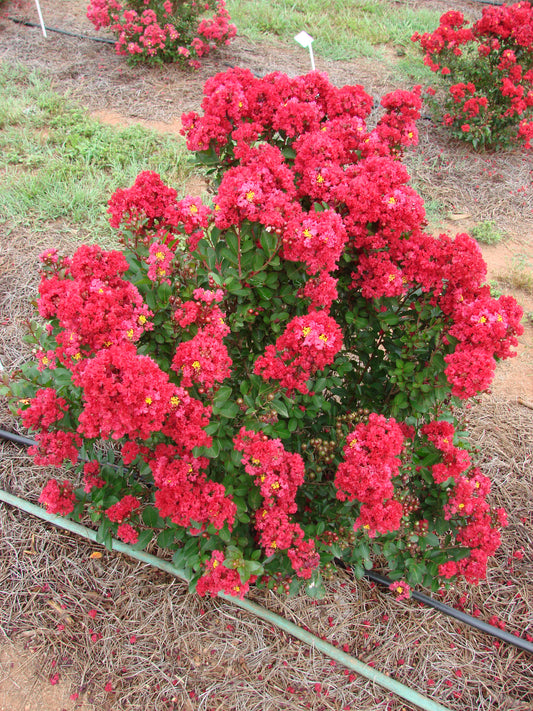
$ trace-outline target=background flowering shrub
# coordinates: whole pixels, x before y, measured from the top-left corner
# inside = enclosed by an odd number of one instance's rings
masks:
[[[157,535],[157,543],[174,551],[174,561],[189,573],[192,587],[202,594],[225,591],[242,597],[252,583],[320,596],[333,559],[342,558],[360,576],[378,562],[396,580],[433,587],[460,576],[474,582],[485,576],[487,559],[497,549],[506,513],[489,505],[490,482],[473,463],[457,418],[460,404],[489,386],[497,359],[511,357],[521,331],[521,309],[511,297],[492,298],[479,248],[467,234],[431,236],[425,232],[424,206],[400,160],[403,146],[416,143],[421,90],[399,91],[382,98],[383,115],[372,130],[365,124],[373,102],[361,86],[335,87],[317,71],[293,80],[278,72],[257,80],[247,69],[233,69],[206,82],[202,116],[192,112],[182,118],[189,147],[211,171],[216,192],[211,206],[189,196],[182,199],[153,172],[141,173],[131,188],[118,190],[109,201],[110,220],[124,245],[121,252],[83,245],[70,259],[50,250],[44,253],[38,308],[46,326],[35,330],[37,357],[11,385],[24,425],[37,432],[36,461],[49,464],[76,463],[80,486],[52,480],[40,496],[49,511],[78,516],[85,510],[99,526],[99,541],[109,544],[113,534],[142,549]]]
[[[449,127],[454,137],[471,142],[475,148],[506,147],[517,144],[530,148],[533,135],[533,6],[528,2],[482,8],[482,17],[470,27],[461,12],[451,11],[441,16],[439,27],[432,33],[414,34],[412,40],[419,43],[425,53],[424,63],[440,76],[448,90],[443,103],[432,102],[444,125]]]
[[[108,27],[117,36],[116,50],[118,54],[127,56],[130,63],[144,62],[157,63],[180,61],[196,68],[200,66],[199,60],[217,47],[229,43],[236,33],[235,25],[229,23],[230,17],[225,5],[225,0],[149,0],[90,0],[87,16],[97,29]],[[204,16],[210,12],[214,14],[209,17]]]

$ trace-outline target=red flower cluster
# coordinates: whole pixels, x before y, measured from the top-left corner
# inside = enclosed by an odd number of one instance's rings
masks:
[[[57,396],[57,391],[53,388],[44,388],[37,391],[28,408],[24,410],[19,409],[18,413],[21,417],[25,427],[30,429],[47,431],[51,425],[63,419],[65,413],[69,410],[69,406],[65,399]]]
[[[50,479],[42,491],[39,498],[39,502],[45,505],[48,513],[63,515],[68,515],[73,511],[76,498],[71,482],[65,481],[60,483],[54,479]]]
[[[171,409],[171,398],[175,395],[176,387],[169,382],[168,375],[148,356],[138,355],[136,348],[131,343],[120,346],[112,346],[99,351],[94,358],[85,361],[77,366],[73,374],[73,383],[82,389],[83,410],[79,416],[78,432],[89,438],[97,437],[119,439],[125,437],[147,439],[151,433],[161,429]]]
[[[452,423],[445,421],[440,421],[436,420],[422,426],[420,432],[428,438],[443,455],[442,461],[432,465],[431,470],[434,479],[437,484],[441,484],[447,481],[451,478],[455,480],[461,473],[466,471],[470,467],[471,463],[470,457],[467,451],[454,445],[455,428]]]
[[[255,524],[260,536],[259,540],[268,555],[272,555],[278,550],[286,550],[294,570],[299,577],[309,578],[319,563],[313,540],[304,540],[304,533],[299,524],[292,522],[290,516],[298,511],[295,499],[298,488],[304,483],[304,462],[299,454],[287,452],[279,439],[270,439],[264,435],[242,428],[234,440],[235,449],[242,452],[242,459],[246,472],[251,475],[263,498],[263,506],[256,511]]]
[[[140,508],[141,502],[135,497],[131,495],[126,495],[115,504],[105,510],[107,518],[111,521],[121,523],[128,518]]]
[[[122,276],[130,268],[122,253],[114,251],[105,252],[100,247],[83,245],[76,252],[71,260],[63,260],[60,271],[58,266],[51,272],[43,273],[39,289],[40,296],[38,302],[39,312],[43,318],[56,319],[62,331],[56,355],[59,361],[70,368],[83,358],[111,345],[122,345],[138,340],[143,333],[153,327],[149,319],[152,314],[145,304],[137,288]]]
[[[347,437],[346,444],[343,450],[344,460],[338,467],[335,478],[338,499],[361,502],[360,513],[354,524],[354,530],[363,527],[371,537],[399,529],[403,512],[402,505],[394,499],[394,489],[391,479],[398,474],[400,463],[399,456],[403,449],[404,436],[401,428],[394,419],[371,413],[367,424],[359,423]]]
[[[157,173],[145,170],[138,175],[132,187],[118,190],[110,198],[108,206],[111,226],[121,230],[126,245],[131,244],[126,232],[134,232],[133,247],[138,239],[147,243],[158,239],[166,244],[173,241],[178,235],[186,235],[191,239],[197,241],[208,224],[208,220],[211,210],[201,202],[199,198],[187,197],[178,201],[176,191],[166,185]]]
[[[296,317],[289,322],[284,333],[276,340],[276,344],[267,346],[265,354],[257,359],[254,368],[254,372],[261,375],[265,380],[272,379],[279,380],[281,386],[286,388],[288,396],[295,390],[305,394],[309,392],[306,381],[327,365],[331,364],[342,346],[342,332],[335,320],[323,311],[316,311],[304,316]]]
[[[201,576],[196,585],[196,592],[203,597],[208,594],[213,598],[220,592],[243,599],[249,588],[250,583],[255,581],[254,575],[248,582],[241,582],[239,572],[235,569],[229,568],[224,565],[225,559],[224,553],[219,550],[214,550],[210,558],[204,565],[205,573]]]
[[[231,498],[227,496],[223,485],[208,479],[201,470],[206,468],[208,464],[207,458],[197,458],[189,454],[178,456],[179,449],[171,445],[160,445],[156,447],[154,456],[148,459],[155,483],[159,487],[155,494],[155,503],[161,516],[170,518],[172,522],[185,527],[191,526],[196,530],[198,525],[201,530],[211,523],[217,531],[227,523],[231,531],[237,509]]]
[[[475,583],[486,577],[486,567],[488,558],[493,555],[499,546],[501,537],[499,529],[508,524],[504,509],[492,510],[486,499],[490,491],[490,480],[482,474],[478,468],[474,467],[466,475],[457,477],[448,503],[445,508],[447,519],[458,518],[457,543],[471,549],[468,556],[457,562],[451,561],[439,567],[439,574],[447,578],[457,575],[464,576],[468,582]]]
[[[171,0],[126,0],[122,3],[118,0],[90,0],[87,16],[97,29],[108,27],[117,36],[116,49],[117,54],[126,56],[134,63],[140,61],[156,62],[185,61],[194,68],[199,68],[198,58],[204,57],[217,47],[229,43],[236,33],[235,25],[229,23],[230,17],[225,5],[225,0],[208,0],[187,2]],[[211,18],[198,19],[199,12],[216,10]]]

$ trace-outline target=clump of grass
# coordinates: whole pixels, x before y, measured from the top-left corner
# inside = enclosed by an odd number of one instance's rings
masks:
[[[474,226],[471,231],[471,234],[479,243],[487,245],[493,245],[498,243],[503,239],[503,235],[496,227],[493,221],[488,220],[480,223]]]
[[[1,65],[0,70],[0,165],[4,177],[0,185],[0,215],[12,225],[44,223],[61,219],[94,230],[108,232],[106,208],[109,197],[119,188],[131,185],[139,172],[149,169],[159,173],[164,181],[184,191],[193,169],[184,140],[180,136],[161,135],[140,126],[131,126],[122,130],[101,124],[88,116],[85,111],[55,92],[46,78],[20,67]]]
[[[511,288],[521,291],[529,295],[533,295],[533,274],[532,269],[520,266],[515,266],[503,276],[502,281]]]
[[[511,268],[506,272],[498,276],[498,281],[506,287],[519,291],[529,295],[533,295],[533,266],[530,259],[524,256],[521,256],[515,260]]]

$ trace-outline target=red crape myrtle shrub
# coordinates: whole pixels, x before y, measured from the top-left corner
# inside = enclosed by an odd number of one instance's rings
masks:
[[[97,29],[108,26],[117,38],[116,47],[117,54],[126,56],[132,65],[139,62],[158,63],[179,61],[195,68],[201,67],[199,60],[221,45],[228,44],[236,34],[236,28],[230,21],[230,16],[225,5],[225,0],[119,0],[90,0],[87,16]]]
[[[510,357],[522,331],[520,306],[510,297],[493,298],[485,282],[486,269],[476,242],[467,235],[426,234],[424,206],[401,162],[402,147],[416,143],[421,90],[395,92],[382,98],[383,115],[372,130],[366,125],[373,101],[361,86],[334,87],[320,72],[292,79],[278,72],[257,80],[247,69],[233,69],[207,81],[202,113],[182,117],[189,147],[210,170],[216,192],[211,205],[189,196],[182,199],[153,172],[140,173],[132,187],[118,190],[109,201],[109,213],[123,245],[122,252],[83,245],[69,258],[50,250],[43,254],[38,306],[45,327],[35,333],[38,355],[10,385],[24,425],[37,433],[36,461],[52,465],[79,460],[76,485],[61,477],[46,486],[40,499],[50,510],[76,517],[88,514],[99,526],[98,539],[109,544],[113,534],[141,549],[156,535],[158,545],[174,550],[174,559],[200,594],[224,592],[243,597],[251,584],[319,596],[334,559],[343,559],[359,577],[377,561],[404,590],[417,583],[434,588],[461,577],[474,583],[485,576],[487,560],[497,549],[506,514],[489,503],[490,483],[471,459],[460,425],[460,405],[489,387],[497,360]]]
[[[530,149],[533,136],[533,7],[530,2],[519,2],[512,5],[483,7],[481,18],[470,27],[461,12],[450,11],[441,16],[439,27],[432,33],[414,34],[412,38],[425,52],[424,63],[440,76],[448,89],[443,101],[437,99],[430,102],[454,137],[470,142],[476,148],[507,147],[520,144]]]

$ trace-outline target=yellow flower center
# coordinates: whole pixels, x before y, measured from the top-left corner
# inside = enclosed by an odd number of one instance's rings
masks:
[[[256,458],[252,458],[252,464],[256,465],[256,466],[261,464],[260,460]]]
[[[321,340],[325,343],[327,343],[328,339],[328,336],[324,334],[322,334],[319,336],[319,340]]]
[[[276,490],[280,488],[280,486],[279,482],[274,482],[271,486],[272,489]]]
[[[388,201],[388,204],[392,205],[396,203],[396,199],[395,198],[391,196]]]
[[[396,590],[400,595],[403,591],[403,587],[402,586],[398,586],[396,589]]]
[[[159,261],[163,261],[165,258],[165,256],[163,252],[159,251],[155,254],[157,260]]]
[[[74,360],[77,361],[81,359],[81,353],[77,352],[73,357]]]
[[[145,324],[147,320],[146,316],[141,314],[138,319],[139,324],[144,325],[144,322]]]
[[[458,505],[459,510],[460,509],[464,508],[465,504],[462,503]]]
[[[214,560],[213,563],[213,568],[214,568],[218,567],[219,563],[219,561],[218,560]]]
[[[502,323],[503,319],[502,315],[498,314],[497,317],[497,321]]]
[[[395,279],[395,275],[393,274],[389,274],[388,279],[389,282],[393,282]]]
[[[487,320],[485,316],[481,316],[480,320],[479,318],[479,323],[486,323]]]
[[[303,236],[307,238],[310,238],[312,235],[310,231],[306,228],[303,233]]]
[[[254,198],[255,194],[254,191],[251,190],[246,193],[246,199],[250,202],[252,202]]]
[[[43,365],[47,365],[49,363],[49,359],[45,356],[43,357],[41,363],[42,361]]]
[[[149,405],[153,402],[151,397],[149,396],[148,395],[145,399],[145,403]]]
[[[214,209],[216,210],[214,211],[219,211],[221,208],[219,204],[216,204]]]
[[[277,548],[277,544],[276,541],[273,541],[271,544],[271,548],[275,549]]]
[[[193,203],[190,207],[190,211],[193,215],[194,214],[198,213],[198,207],[194,204]]]
[[[311,328],[309,327],[305,327],[302,329],[302,333],[304,337],[307,337],[311,331]]]
[[[192,363],[192,367],[196,370],[200,370],[201,366],[199,362],[200,361],[195,361]]]
[[[173,407],[177,407],[180,403],[180,399],[176,396],[172,396],[170,400],[170,402]]]
[[[320,174],[318,174],[316,178],[316,182],[320,184],[324,182],[325,181],[324,177]]]
[[[133,329],[129,329],[126,334],[129,339],[133,338],[134,333]]]

